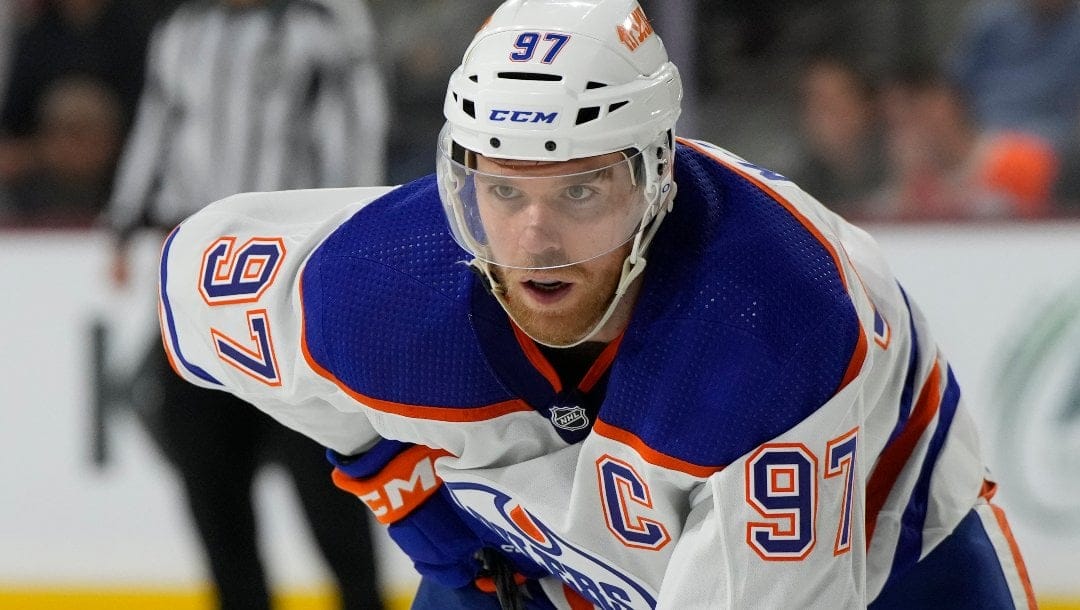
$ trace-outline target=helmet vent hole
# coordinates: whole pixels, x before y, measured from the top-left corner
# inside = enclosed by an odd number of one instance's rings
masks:
[[[594,120],[598,118],[600,113],[600,109],[597,105],[592,107],[586,107],[579,109],[575,125],[580,125]]]
[[[502,79],[513,80],[555,82],[562,81],[563,77],[560,75],[541,73],[519,72],[499,72],[497,76]]]
[[[468,99],[464,99],[462,102],[462,110],[467,114],[474,119],[476,118],[474,102]]]
[[[491,138],[489,142],[492,147],[497,149],[501,146],[501,142],[499,138],[495,137]]]
[[[557,146],[557,144],[553,141],[547,141],[545,144],[545,149],[550,152],[556,150]]]
[[[585,88],[588,90],[602,88],[608,86],[607,84],[594,81],[588,81]]]
[[[615,111],[629,103],[629,101],[622,101],[611,104],[608,108],[608,112],[610,113]]]

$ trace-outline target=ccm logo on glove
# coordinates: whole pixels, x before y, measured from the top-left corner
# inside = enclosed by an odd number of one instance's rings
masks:
[[[435,459],[452,454],[442,450],[435,450],[418,444],[395,456],[377,475],[364,479],[351,477],[339,468],[333,469],[332,478],[336,486],[357,496],[370,508],[380,523],[389,524],[402,519],[434,493],[442,482],[435,472],[433,464]]]

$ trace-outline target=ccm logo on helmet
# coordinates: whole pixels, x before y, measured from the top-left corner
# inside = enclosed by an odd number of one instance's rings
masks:
[[[493,122],[534,123],[541,123],[554,125],[559,113],[555,112],[546,113],[539,111],[491,109],[489,116],[489,120]]]

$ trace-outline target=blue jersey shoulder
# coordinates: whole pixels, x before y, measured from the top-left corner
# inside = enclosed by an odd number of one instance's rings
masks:
[[[493,378],[480,351],[467,313],[472,280],[466,253],[453,242],[444,219],[434,179],[429,177],[400,187],[361,209],[332,233],[312,254],[301,276],[306,346],[312,358],[351,389],[366,396],[407,405],[458,407],[480,406],[506,400],[509,396]]]
[[[829,249],[781,203],[738,172],[691,148],[679,147],[675,167],[679,192],[672,212],[664,221],[649,254],[644,288],[611,374],[607,404],[619,406],[600,413],[606,422],[632,432],[656,450],[699,465],[722,466],[808,417],[838,390],[856,347],[860,331],[856,313]]]

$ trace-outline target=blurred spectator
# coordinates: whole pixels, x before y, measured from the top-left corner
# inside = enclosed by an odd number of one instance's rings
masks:
[[[802,163],[790,173],[794,181],[833,210],[847,217],[859,217],[866,201],[882,187],[885,179],[885,159],[875,99],[875,90],[870,78],[851,62],[836,55],[821,54],[813,57],[807,62],[802,72],[799,85],[799,105],[803,146]]]
[[[47,0],[37,17],[20,30],[12,52],[11,72],[0,118],[0,131],[11,137],[29,136],[36,130],[36,110],[42,97],[56,79],[75,74],[93,77],[105,83],[115,91],[121,102],[125,117],[132,117],[141,87],[147,32],[141,22],[132,16],[136,13],[128,0]]]
[[[12,48],[17,14],[16,15],[17,7],[14,2],[2,2],[0,5],[0,100],[6,90],[7,77],[9,69],[9,60]]]
[[[26,173],[10,184],[5,195],[9,216],[4,222],[10,225],[62,227],[89,227],[105,206],[115,165],[122,143],[122,109],[118,98],[110,88],[99,81],[86,77],[72,76],[56,81],[44,95],[38,115],[39,128],[32,139],[33,161]]]
[[[444,36],[447,31],[476,32],[499,4],[501,0],[472,0],[468,2],[453,0],[375,0],[373,4],[382,23],[383,39],[383,60],[388,69],[392,104],[391,132],[395,135],[388,144],[388,184],[401,184],[434,171],[434,134],[438,134],[444,121],[442,108],[446,92],[446,78],[457,67],[471,36]]]
[[[1062,178],[1059,182],[1055,191],[1055,199],[1058,203],[1063,214],[1070,216],[1080,216],[1080,150],[1073,149],[1066,157],[1062,165]]]
[[[1058,182],[1055,186],[1054,199],[1060,206],[1060,211],[1066,215],[1075,216],[1080,216],[1080,121],[1078,121],[1075,131],[1076,137],[1071,148],[1064,153]]]
[[[895,73],[886,84],[883,95],[890,169],[890,184],[873,208],[873,215],[892,219],[913,220],[936,220],[1016,217],[1031,218],[1049,214],[1052,187],[1057,174],[1058,159],[1052,146],[1037,136],[1021,132],[978,132],[961,96],[931,64],[915,62]]]
[[[167,18],[185,0],[131,0],[140,14],[140,18],[146,23],[154,25]]]
[[[1060,150],[1068,146],[1068,139],[1073,137],[1080,109],[1080,5],[1074,0],[1009,0],[1002,2],[982,2],[978,4],[969,25],[961,35],[950,66],[950,74],[970,101],[978,125],[984,130],[1009,130],[1031,132],[1049,140]]]
[[[91,78],[107,86],[118,99],[121,107],[122,129],[128,124],[141,86],[147,32],[133,16],[128,0],[44,0],[36,11],[30,11],[27,2],[15,3],[13,7],[22,19],[29,13],[33,18],[20,26],[12,48],[7,84],[0,113],[0,189],[28,179],[31,172],[38,171],[34,148],[42,99],[58,80],[75,76]]]
[[[191,0],[181,5],[153,34],[146,79],[134,129],[125,148],[107,218],[117,237],[113,274],[119,285],[127,281],[127,237],[144,224],[164,232],[210,202],[244,191],[382,184],[386,106],[384,86],[374,58],[375,39],[364,5],[357,0]],[[180,475],[223,610],[258,610],[270,607],[267,581],[259,555],[251,491],[256,472],[268,459],[281,463],[293,478],[314,537],[337,582],[344,609],[381,609],[366,508],[333,486],[322,448],[228,394],[190,386],[170,371],[159,344],[152,352],[161,402],[141,409],[150,431]]]
[[[22,13],[21,5],[15,2],[0,2],[0,100],[4,99],[7,87],[12,53],[14,46],[14,40],[19,18]],[[18,147],[14,147],[7,143],[2,131],[0,131],[0,223],[4,222],[8,214],[6,196],[7,183],[14,177],[26,170],[23,165],[29,161],[23,150]]]

